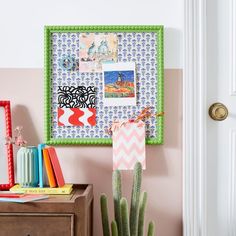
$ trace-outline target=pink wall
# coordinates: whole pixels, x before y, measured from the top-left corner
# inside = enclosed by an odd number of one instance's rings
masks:
[[[148,205],[146,217],[147,220],[153,219],[156,223],[157,236],[182,236],[182,127],[182,70],[168,69],[165,73],[165,144],[160,146],[147,146],[147,169],[144,173],[143,180],[143,190],[148,191]],[[17,125],[23,125],[24,129],[24,136],[30,145],[35,145],[43,141],[43,107],[44,103],[43,92],[43,69],[0,69],[0,100],[11,100],[13,124],[13,128]],[[99,205],[99,199],[100,193],[105,192],[109,197],[110,203],[110,209],[112,208],[111,193],[112,159],[112,147],[98,147],[64,146],[57,148],[65,177],[67,182],[80,183],[92,183],[94,187],[95,206],[94,209],[94,236],[102,236]],[[123,192],[129,199],[132,179],[131,173],[126,171],[123,175]]]

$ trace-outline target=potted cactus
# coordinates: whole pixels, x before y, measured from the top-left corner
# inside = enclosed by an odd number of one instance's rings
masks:
[[[141,162],[137,162],[134,168],[133,182],[131,199],[130,214],[128,208],[128,203],[125,197],[122,197],[121,174],[119,170],[113,171],[112,185],[113,187],[114,213],[115,219],[111,223],[111,235],[110,232],[110,228],[108,215],[107,196],[104,194],[101,195],[100,200],[102,221],[103,231],[103,236],[144,236],[144,221],[145,211],[147,200],[147,192],[141,192],[142,170]],[[151,221],[148,226],[147,236],[154,236],[155,226],[153,221]]]

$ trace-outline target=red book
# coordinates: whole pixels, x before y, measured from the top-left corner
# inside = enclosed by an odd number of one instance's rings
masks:
[[[56,151],[54,147],[47,147],[48,152],[50,157],[51,162],[54,172],[56,178],[57,184],[59,187],[63,187],[65,184],[64,178],[61,168],[58,158]]]
[[[0,198],[19,198],[25,196],[25,194],[21,193],[23,194],[19,193],[21,194],[17,193],[13,193],[9,191],[0,191]]]

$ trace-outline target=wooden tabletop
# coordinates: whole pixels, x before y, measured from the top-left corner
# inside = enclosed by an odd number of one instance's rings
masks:
[[[7,212],[26,212],[24,211],[31,212],[37,211],[40,212],[40,211],[47,212],[69,212],[74,211],[76,203],[79,203],[80,201],[84,201],[88,203],[92,201],[93,197],[93,186],[90,184],[74,184],[73,187],[71,194],[59,195],[49,195],[48,194],[49,198],[41,200],[24,203],[2,202],[0,202],[0,213]]]

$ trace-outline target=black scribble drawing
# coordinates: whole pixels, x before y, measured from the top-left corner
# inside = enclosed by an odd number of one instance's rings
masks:
[[[69,108],[95,108],[95,106],[96,96],[95,98],[96,88],[93,86],[87,86],[89,87],[81,86],[76,87],[72,86],[59,86],[58,89],[58,104],[59,108],[64,108],[62,107]]]

